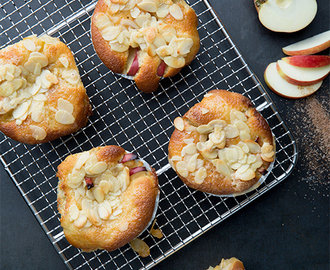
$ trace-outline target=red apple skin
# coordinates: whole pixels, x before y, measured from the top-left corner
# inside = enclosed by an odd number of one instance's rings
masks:
[[[307,86],[318,83],[319,82],[323,80],[327,77],[329,73],[322,77],[316,80],[310,81],[299,81],[292,78],[288,76],[284,73],[283,72],[280,68],[278,64],[276,66],[278,72],[280,76],[288,82],[295,85],[302,86]]]
[[[157,70],[157,75],[161,77],[164,75],[166,67],[167,66],[164,61],[162,61]]]
[[[127,73],[128,76],[135,76],[139,68],[138,56],[138,52],[136,51],[132,64],[128,72]]]
[[[322,81],[319,86],[314,89],[311,88],[313,87],[307,88],[307,91],[303,94],[299,93],[298,95],[297,93],[293,95],[290,91],[285,94],[286,93],[282,90],[286,87],[286,84],[282,86],[281,84],[281,90],[283,91],[278,91],[270,82],[270,81],[267,76],[268,72],[277,72],[276,63],[272,63],[268,65],[264,73],[264,79],[267,85],[273,92],[282,97],[289,99],[299,99],[304,98],[313,94],[318,90],[322,83]],[[277,82],[281,80],[283,78],[281,78],[278,73],[276,77],[275,75],[275,78]],[[297,86],[300,87],[302,89],[309,86]]]
[[[298,67],[309,68],[313,68],[322,67],[330,64],[330,56],[324,55],[295,55],[297,56],[286,57],[282,58],[283,61],[291,65]]]
[[[299,55],[306,55],[315,54],[324,50],[330,47],[330,41],[326,41],[326,42],[314,47],[308,48],[302,50],[290,51],[292,50],[287,50],[284,48],[282,48],[283,52],[287,55],[292,55],[290,56]]]

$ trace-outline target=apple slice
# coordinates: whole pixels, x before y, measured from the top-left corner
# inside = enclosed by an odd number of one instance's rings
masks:
[[[292,65],[293,66],[307,68],[313,68],[322,67],[328,65],[330,65],[330,56],[326,55],[297,55],[295,56],[285,57],[280,60],[282,60],[288,64]]]
[[[315,84],[308,86],[302,86],[294,85],[289,83],[280,76],[276,68],[277,64],[274,62],[270,64],[269,64],[264,73],[264,78],[266,83],[271,90],[280,96],[292,99],[296,99],[305,97],[310,95],[314,93],[321,87],[322,83],[322,81],[319,82]]]
[[[315,16],[317,11],[317,4],[316,0],[254,0],[255,6],[258,12],[258,16],[260,21],[264,26],[270,30],[277,32],[284,32],[288,33],[295,32],[304,28],[311,23]]]
[[[167,66],[165,62],[163,61],[162,61],[159,66],[157,70],[157,75],[161,77],[164,75],[166,67]]]
[[[128,76],[135,76],[139,68],[138,55],[138,50],[136,50],[134,54],[134,52],[130,55],[134,55],[134,57],[132,61],[132,64],[131,64],[129,69],[127,73]],[[127,62],[129,63],[131,60],[128,59]]]
[[[278,60],[277,63],[277,69],[280,76],[287,81],[292,84],[299,85],[311,85],[323,80],[330,72],[330,65],[324,66],[323,67],[309,68],[298,67],[291,65],[287,63],[282,60]]]
[[[282,48],[283,52],[288,55],[301,55],[314,54],[324,50],[330,47],[330,30],[326,31],[311,37],[292,44]]]

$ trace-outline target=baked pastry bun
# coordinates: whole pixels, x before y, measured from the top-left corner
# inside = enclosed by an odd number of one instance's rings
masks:
[[[91,106],[72,54],[69,48],[62,42],[58,39],[45,35],[40,37],[30,36],[15,44],[8,46],[0,51],[0,130],[7,136],[17,141],[29,144],[34,144],[47,142],[68,134],[75,132],[86,125],[88,116],[92,113]]]
[[[87,252],[99,249],[112,251],[124,245],[132,240],[145,230],[152,220],[159,192],[158,181],[155,170],[151,168],[147,169],[144,163],[134,154],[126,153],[124,149],[118,146],[106,146],[92,149],[88,151],[68,156],[58,167],[57,177],[59,178],[58,191],[58,209],[61,216],[60,222],[66,238],[70,244]]]
[[[238,194],[246,191],[253,187],[267,170],[275,155],[275,149],[274,140],[269,126],[265,119],[253,108],[252,103],[249,99],[240,94],[222,90],[213,90],[206,94],[201,102],[196,104],[181,117],[175,118],[174,123],[175,129],[170,139],[168,150],[170,164],[185,184],[194,189],[213,194],[219,195]]]
[[[241,261],[234,257],[233,257],[229,259],[222,259],[220,264],[214,267],[210,266],[207,270],[243,270],[245,269],[243,264]]]
[[[199,35],[197,29],[198,22],[197,17],[193,9],[183,0],[99,0],[96,6],[92,17],[91,28],[92,39],[95,50],[103,63],[111,70],[115,73],[127,75],[134,80],[138,88],[142,91],[148,93],[155,91],[158,87],[160,78],[173,76],[180,72],[183,67],[190,64],[199,50],[200,44]]]

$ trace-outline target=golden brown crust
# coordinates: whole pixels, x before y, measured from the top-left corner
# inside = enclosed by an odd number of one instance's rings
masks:
[[[245,269],[243,264],[241,261],[234,257],[233,257],[229,259],[222,259],[220,264],[214,267],[210,267],[206,270],[243,270]]]
[[[76,204],[74,189],[68,187],[68,177],[75,165],[79,156],[78,154],[69,156],[59,165],[57,176],[59,178],[58,197],[58,208],[61,215],[61,225],[63,228],[65,236],[69,243],[88,252],[97,249],[104,249],[111,251],[121,247],[135,238],[146,228],[152,216],[154,210],[156,197],[159,193],[157,176],[154,169],[146,172],[142,171],[134,174],[130,177],[130,182],[126,190],[120,196],[120,205],[122,212],[117,219],[111,220],[103,220],[101,224],[97,226],[93,225],[89,227],[77,228],[70,216],[70,208],[72,204]],[[123,148],[116,146],[97,147],[89,151],[91,153],[96,153],[99,161],[103,161],[108,164],[108,168],[116,166],[126,152]],[[124,164],[130,166],[135,166],[133,160]]]
[[[169,153],[169,160],[172,166],[178,173],[177,162],[171,158],[181,157],[183,149],[187,146],[186,140],[192,140],[192,144],[197,145],[200,139],[200,135],[196,130],[196,128],[209,123],[214,120],[222,119],[230,124],[230,114],[233,109],[244,113],[247,118],[246,124],[248,125],[250,132],[250,141],[257,141],[260,146],[267,143],[274,147],[272,134],[267,122],[256,110],[249,99],[239,94],[223,90],[213,90],[206,95],[201,102],[196,104],[184,114],[183,119],[184,129],[180,131],[177,127],[173,132],[170,140],[168,149]],[[245,181],[233,176],[226,176],[217,169],[213,162],[215,158],[206,158],[201,154],[200,150],[197,150],[198,158],[203,160],[203,166],[206,170],[207,174],[202,183],[194,181],[196,172],[191,172],[186,176],[182,176],[179,172],[178,175],[183,182],[190,187],[204,192],[221,195],[244,192],[256,184],[264,171],[268,168],[270,163],[263,160],[262,165],[259,169],[255,171],[255,178]],[[237,145],[240,141],[240,136],[232,138],[226,138],[224,147],[226,148],[232,145]]]
[[[91,28],[92,40],[94,48],[99,57],[104,64],[115,73],[123,73],[125,68],[126,60],[127,62],[128,52],[124,53],[119,53],[111,50],[111,48],[106,40],[104,40],[99,30],[95,25],[96,15],[101,12],[105,12],[108,7],[104,0],[99,0],[96,5],[94,11],[93,15],[91,19]]]
[[[91,22],[91,31],[94,48],[102,62],[111,70],[115,73],[126,74],[129,69],[127,62],[129,55],[129,50],[123,52],[119,52],[112,50],[108,42],[104,40],[101,34],[101,30],[96,25],[96,19],[99,14],[106,13],[110,19],[113,15],[110,14],[109,7],[109,0],[99,0],[94,11]],[[159,6],[163,3],[168,5],[173,4],[180,6],[184,16],[182,20],[177,20],[169,14],[163,19],[163,23],[173,26],[177,31],[177,38],[192,38],[193,44],[189,52],[185,57],[185,65],[189,65],[195,57],[199,49],[200,45],[199,35],[197,30],[198,22],[197,17],[193,9],[187,5],[184,0],[168,1],[170,0],[160,0]],[[143,55],[139,60],[139,69],[133,78],[140,90],[147,93],[157,90],[159,83],[161,77],[156,74],[161,61],[159,56],[144,52]],[[179,73],[182,68],[176,68],[167,66],[162,77],[171,77]],[[129,12],[130,11],[122,11],[119,16],[125,19],[133,20]],[[157,17],[156,12],[151,15]]]
[[[55,74],[59,82],[51,85],[46,94],[47,99],[44,104],[45,110],[43,114],[43,120],[39,122],[33,121],[30,113],[21,124],[17,124],[15,120],[12,116],[13,109],[6,113],[0,113],[0,130],[7,136],[17,141],[30,144],[44,143],[75,132],[86,125],[88,116],[92,114],[91,106],[83,84],[80,79],[74,84],[68,83],[61,75],[62,70],[74,70],[79,74],[71,51],[65,44],[54,38],[38,38],[33,35],[15,44],[5,48],[0,51],[0,64],[4,65],[9,64],[17,66],[24,66],[28,59],[31,52],[25,48],[23,41],[30,40],[41,48],[37,51],[48,57],[48,64],[43,69]],[[72,124],[61,124],[55,120],[55,116],[56,110],[51,110],[57,108],[57,102],[59,98],[69,101],[74,107],[72,114],[75,120]],[[41,127],[47,134],[45,138],[41,139],[36,139],[32,134],[30,125]],[[60,56],[68,60],[68,66],[65,68],[59,60]],[[0,96],[0,102],[4,100],[6,97]]]

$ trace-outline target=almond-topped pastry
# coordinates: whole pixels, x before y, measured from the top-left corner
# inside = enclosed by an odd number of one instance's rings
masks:
[[[240,94],[222,90],[212,90],[206,94],[201,102],[196,104],[181,117],[175,118],[174,123],[175,128],[169,143],[169,161],[171,165],[185,184],[192,188],[205,192],[220,195],[237,194],[246,191],[255,185],[262,175],[266,173],[269,166],[275,157],[275,149],[274,140],[268,123],[253,106],[249,99]]]
[[[154,169],[146,167],[136,154],[128,153],[122,148],[118,146],[106,146],[92,149],[88,151],[68,156],[58,167],[57,177],[59,178],[58,191],[58,209],[61,216],[61,224],[66,238],[70,244],[87,252],[100,249],[111,251],[116,249],[135,239],[147,226],[153,217],[157,197],[159,192],[157,176]]]
[[[160,77],[170,77],[176,75],[185,65],[189,65],[199,50],[200,42],[197,27],[198,23],[196,15],[193,9],[187,5],[184,0],[99,0],[95,8],[92,18],[91,29],[93,45],[98,55],[105,65],[115,73],[131,76],[140,90],[147,93],[157,90],[159,83]]]
[[[243,264],[241,261],[234,257],[233,257],[229,259],[222,259],[220,264],[214,267],[210,266],[207,270],[243,270],[245,269]]]
[[[78,69],[71,51],[65,44],[58,39],[45,35],[38,38],[34,35],[28,37],[17,43],[0,50],[0,130],[7,136],[17,141],[29,144],[34,144],[47,142],[68,134],[75,132],[86,125],[88,116],[92,114],[90,103],[83,84],[81,81]]]

